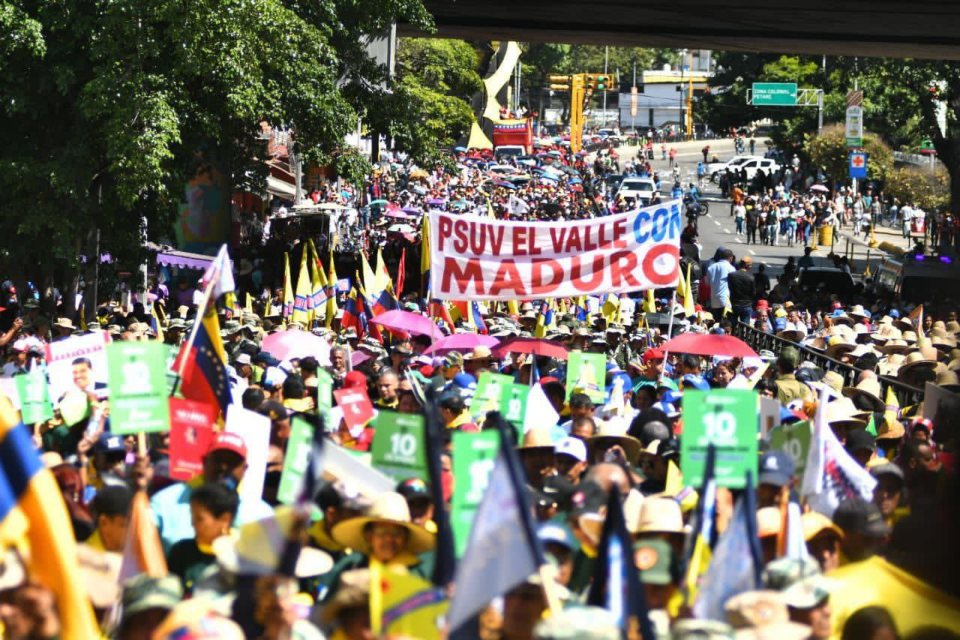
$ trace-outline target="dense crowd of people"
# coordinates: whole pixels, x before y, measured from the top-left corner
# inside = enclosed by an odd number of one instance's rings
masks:
[[[199,273],[183,273],[172,289],[159,280],[137,303],[107,302],[81,327],[66,317],[46,318],[48,301],[4,283],[0,325],[4,386],[23,412],[32,400],[18,392],[18,378],[50,377],[50,355],[73,340],[100,333],[113,342],[165,342],[172,354],[213,325],[208,357],[222,349],[224,361],[202,375],[223,385],[222,403],[257,413],[270,433],[256,443],[216,425],[189,480],[176,479],[169,433],[118,435],[111,432],[111,397],[117,382],[99,383],[84,356],[71,361],[69,392],[49,395],[51,415],[21,427],[55,480],[70,519],[72,529],[55,532],[70,545],[101,634],[118,638],[438,638],[444,623],[434,615],[396,632],[384,610],[384,584],[398,575],[432,581],[444,550],[437,545],[461,489],[486,483],[458,466],[457,434],[512,433],[525,484],[522,499],[549,568],[500,592],[468,625],[471,637],[519,639],[641,637],[591,594],[598,581],[610,579],[605,521],[616,499],[632,544],[619,558],[635,566],[656,638],[956,638],[960,622],[959,568],[953,544],[959,526],[956,448],[960,434],[960,332],[956,302],[946,298],[915,306],[870,288],[843,295],[799,286],[800,271],[812,265],[809,251],[775,280],[723,246],[693,272],[689,294],[664,291],[552,301],[528,300],[460,306],[431,300],[413,285],[396,292],[394,308],[430,319],[431,331],[377,328],[373,302],[361,323],[350,316],[348,294],[302,321],[287,304],[278,257],[304,239],[272,238],[268,224],[246,231],[235,272],[238,305],[219,300],[216,324],[206,312]],[[362,190],[323,191],[316,200],[356,205],[358,217],[347,225],[384,249],[386,270],[395,281],[419,282],[419,264],[401,251],[414,245],[421,214],[431,208],[502,219],[554,221],[606,215],[639,204],[615,198],[604,178],[622,169],[612,153],[592,161],[559,148],[498,163],[489,153],[463,150],[450,169],[421,170],[406,162],[384,162]],[[687,398],[717,390],[741,390],[775,402],[773,425],[743,424],[759,443],[748,486],[710,488],[685,480],[684,433],[692,428]],[[30,570],[45,551],[5,538],[0,598],[4,638],[68,638],[58,593]],[[737,230],[753,242],[763,219],[762,241],[804,244],[824,210],[842,221],[836,198],[779,185],[756,193],[721,183],[732,194]],[[373,463],[379,415],[418,415],[436,426],[438,471],[397,477]],[[303,506],[282,498],[286,466],[297,456],[294,430],[303,420],[359,467],[330,466]],[[804,432],[809,451],[829,439],[832,468],[859,481],[828,508],[810,456],[783,445],[785,433]],[[776,338],[776,349],[745,355],[664,348],[675,335],[696,334],[704,343],[746,331]],[[479,394],[492,373],[545,399],[539,414],[507,421],[508,406]],[[571,372],[573,353],[601,356],[601,377]],[[363,421],[351,420],[344,390],[369,398],[372,411]],[[709,512],[714,559],[691,554]],[[755,543],[757,580],[734,571],[750,557],[726,557]],[[270,352],[277,336],[312,345],[308,353]],[[624,174],[656,176],[648,161],[629,161]],[[158,542],[149,558],[135,552],[152,531]],[[444,347],[445,339],[473,335],[472,346]],[[436,584],[453,599],[469,584]],[[392,485],[373,490],[365,468]],[[550,346],[549,352],[506,344],[511,340]],[[189,395],[189,380],[183,377],[171,393]],[[18,422],[11,404],[2,410],[4,421]],[[171,357],[164,374],[184,373]]]

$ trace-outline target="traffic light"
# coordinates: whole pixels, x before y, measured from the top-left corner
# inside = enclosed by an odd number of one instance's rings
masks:
[[[604,75],[593,75],[594,84],[594,88],[598,91],[603,91],[607,90],[610,86],[610,82],[611,80],[610,76]]]
[[[566,91],[570,89],[570,77],[566,75],[549,75],[549,87],[551,90],[562,91]]]

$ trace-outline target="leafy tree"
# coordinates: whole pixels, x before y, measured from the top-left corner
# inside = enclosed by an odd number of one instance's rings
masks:
[[[412,38],[401,40],[398,49],[398,76],[400,88],[409,99],[412,110],[420,114],[418,120],[424,130],[420,144],[433,146],[422,150],[426,154],[438,154],[441,149],[451,146],[469,131],[474,118],[470,102],[471,96],[482,89],[482,81],[477,71],[477,53],[471,45],[463,41],[442,39]]]
[[[231,186],[260,188],[265,177],[264,144],[259,135],[261,122],[292,128],[300,154],[310,161],[353,167],[352,155],[341,152],[345,135],[354,130],[365,99],[379,88],[366,89],[365,82],[379,83],[387,74],[363,52],[364,34],[379,33],[396,18],[429,27],[429,20],[418,0],[325,0],[306,2],[275,0],[60,0],[8,0],[0,3],[0,74],[0,186],[6,196],[0,204],[0,234],[19,241],[8,243],[0,259],[0,270],[45,284],[75,285],[82,255],[93,255],[93,229],[100,231],[100,250],[126,266],[141,260],[142,232],[152,239],[167,236],[186,180],[200,163],[219,167]],[[407,112],[391,109],[394,101],[386,100],[388,116]]]
[[[938,164],[933,170],[912,166],[908,166],[896,168],[888,179],[885,189],[887,193],[898,199],[903,203],[913,203],[928,211],[934,211],[949,206],[950,192],[949,188],[950,178],[945,168]]]
[[[849,161],[849,149],[846,145],[845,130],[840,124],[824,127],[822,134],[808,134],[805,144],[805,150],[815,166],[822,168],[827,175],[834,180],[845,181],[848,173]],[[893,153],[880,137],[865,131],[862,148],[868,153],[868,178],[885,184],[893,172]]]

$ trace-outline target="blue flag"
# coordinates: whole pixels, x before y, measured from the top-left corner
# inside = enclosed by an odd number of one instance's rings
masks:
[[[652,626],[649,619],[647,602],[633,557],[632,538],[626,526],[618,488],[614,485],[611,489],[592,582],[586,604],[602,607],[612,612],[618,620],[625,637],[636,637],[637,630],[643,638],[654,638]]]
[[[696,618],[721,620],[725,619],[724,605],[729,598],[739,593],[760,588],[763,563],[757,534],[756,513],[756,499],[751,475],[748,471],[748,486],[737,503],[731,522],[720,538],[714,550],[710,566],[702,581],[693,610]]]
[[[456,576],[456,589],[446,618],[452,633],[469,621],[495,598],[504,594],[533,575],[544,562],[542,547],[534,531],[531,511],[526,500],[526,491],[519,458],[512,445],[515,439],[503,431],[501,435],[501,448],[482,500],[476,513],[467,548],[457,567]],[[499,419],[501,429],[505,429],[506,422]]]

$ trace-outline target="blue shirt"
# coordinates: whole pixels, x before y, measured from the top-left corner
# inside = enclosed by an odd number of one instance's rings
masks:
[[[160,491],[151,498],[150,505],[165,553],[179,540],[195,537],[190,508],[190,498],[193,487],[188,483],[178,483]],[[247,523],[271,517],[274,515],[273,509],[263,500],[252,501],[241,498],[234,526],[239,527]]]
[[[730,299],[727,278],[729,274],[735,271],[734,266],[727,260],[721,259],[710,265],[707,270],[707,279],[711,288],[711,307],[716,308],[723,308],[728,306]]]

